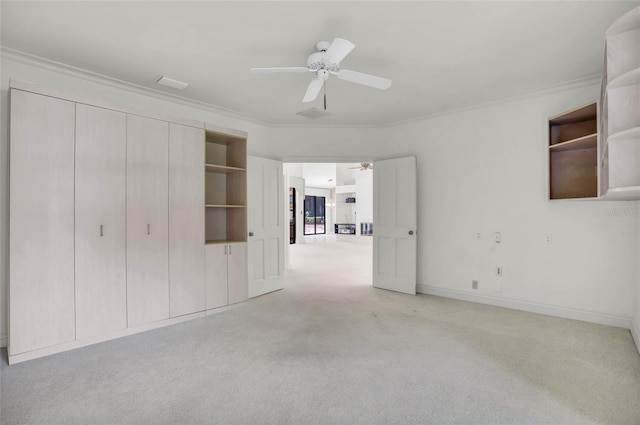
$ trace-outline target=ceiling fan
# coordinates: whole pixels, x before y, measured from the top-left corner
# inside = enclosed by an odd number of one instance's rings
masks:
[[[339,79],[356,83],[375,88],[384,90],[391,86],[392,81],[388,79],[350,70],[340,69],[340,63],[355,46],[355,45],[347,40],[336,37],[330,45],[327,41],[322,41],[316,44],[317,52],[310,55],[307,59],[307,66],[295,67],[253,68],[249,71],[252,73],[260,73],[315,72],[316,77],[310,82],[302,102],[310,102],[316,99],[320,91],[331,74],[337,75]]]
[[[364,171],[368,170],[373,169],[373,165],[370,163],[368,162],[364,162],[359,165],[361,166],[351,167],[349,168],[352,169],[359,169],[360,171]]]

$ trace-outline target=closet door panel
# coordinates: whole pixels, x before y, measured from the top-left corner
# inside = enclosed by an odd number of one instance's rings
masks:
[[[227,244],[209,244],[205,246],[206,264],[206,309],[212,309],[228,305],[227,272],[227,264],[228,248]]]
[[[74,265],[74,148],[75,103],[13,89],[10,94],[10,143],[9,270],[9,356],[75,340]]]
[[[77,103],[76,112],[75,245],[76,275],[76,332],[77,339],[103,334],[112,331],[126,328],[126,277],[125,208],[126,174],[126,114]]]
[[[169,126],[168,122],[127,114],[127,179],[126,202],[127,276],[127,318],[129,327],[169,318],[168,234],[168,148]]]
[[[229,243],[228,264],[228,304],[234,304],[248,300],[248,277],[247,254],[247,243]]]
[[[169,145],[169,248],[170,316],[174,317],[205,310],[205,265],[204,192],[204,154],[205,144],[204,130],[171,123]]]

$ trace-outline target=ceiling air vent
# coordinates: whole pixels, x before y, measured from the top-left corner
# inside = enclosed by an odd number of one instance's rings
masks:
[[[297,115],[305,117],[311,119],[316,119],[324,117],[330,114],[330,113],[324,110],[319,109],[315,108],[312,108],[307,110],[303,111],[297,113]]]
[[[163,76],[161,76],[156,82],[156,84],[161,85],[162,85],[176,89],[181,90],[185,88],[190,84],[183,82]]]

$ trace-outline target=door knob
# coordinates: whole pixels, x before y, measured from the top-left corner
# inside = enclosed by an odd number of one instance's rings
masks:
[[[249,237],[255,236],[254,235],[254,233],[253,232],[249,232]]]
[[[408,233],[409,235],[413,235],[414,233],[413,229],[412,231],[411,229]]]

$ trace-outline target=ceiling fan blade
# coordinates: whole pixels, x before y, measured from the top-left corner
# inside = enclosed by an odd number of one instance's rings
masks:
[[[354,44],[347,40],[336,37],[325,53],[324,59],[326,63],[331,64],[337,64],[341,62],[346,56],[355,46]]]
[[[316,99],[325,81],[320,79],[314,78],[310,83],[303,99],[303,102],[310,102]]]
[[[306,67],[275,67],[271,68],[251,68],[249,73],[278,73],[299,72],[307,72],[310,70]]]
[[[391,86],[392,80],[367,74],[349,70],[343,70],[338,71],[337,77],[340,79],[360,84],[379,89],[383,90],[388,88]]]

